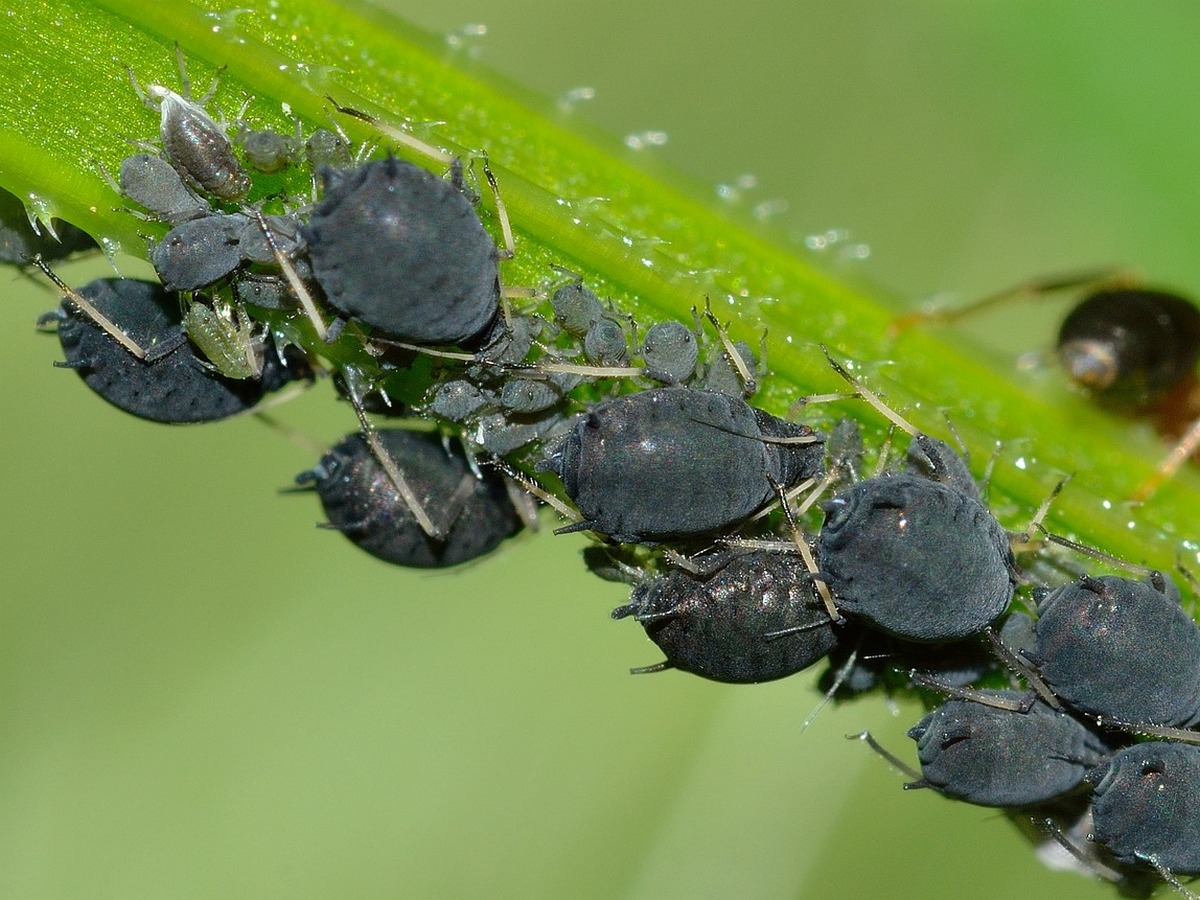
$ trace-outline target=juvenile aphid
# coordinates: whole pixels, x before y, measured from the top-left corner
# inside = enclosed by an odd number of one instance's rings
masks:
[[[556,323],[566,332],[576,337],[583,337],[602,318],[604,311],[602,303],[593,291],[584,285],[581,278],[576,279],[557,288],[551,297],[551,303]]]
[[[583,346],[585,357],[594,366],[617,366],[625,363],[629,351],[628,338],[621,324],[607,317],[601,317],[590,326],[584,336]]]
[[[1037,597],[1036,648],[1025,654],[1055,694],[1074,709],[1117,722],[1191,727],[1200,723],[1200,629],[1181,607],[1174,585],[1156,572],[1142,581],[1115,576],[1085,577]]]
[[[907,470],[858,482],[821,505],[827,516],[816,545],[824,579],[833,592],[839,608],[871,626],[905,640],[927,643],[946,642],[978,633],[1007,609],[1015,590],[1016,570],[1007,534],[983,504],[977,488],[962,458],[943,442],[922,434],[886,407],[836,363],[832,365],[864,396],[912,434]]]
[[[909,787],[930,787],[945,795],[979,805],[997,807],[1021,807],[1044,803],[1078,788],[1089,771],[1106,759],[1110,750],[1104,741],[1079,721],[1036,700],[1025,713],[966,699],[951,699],[934,709],[907,733],[916,742],[923,778]],[[980,694],[1006,702],[1018,702],[1023,696],[1014,691],[985,691]]]
[[[614,609],[613,618],[634,617],[666,656],[666,662],[637,671],[655,671],[672,667],[724,683],[753,683],[774,680],[799,672],[823,658],[837,643],[836,631],[806,572],[785,554],[762,551],[742,552],[718,551],[694,560],[696,572],[675,568],[635,588],[628,605]]]
[[[27,265],[33,257],[38,256],[47,261],[62,259],[76,252],[95,249],[97,245],[94,239],[77,227],[58,219],[52,220],[53,232],[43,224],[39,230],[35,231],[24,205],[18,197],[0,188],[0,263],[22,266]]]
[[[382,337],[418,344],[468,344],[482,341],[500,318],[499,251],[458,182],[447,182],[426,170],[393,157],[346,170],[323,169],[325,192],[303,231],[314,275],[330,305],[344,315],[367,326]]]
[[[699,358],[699,347],[696,333],[680,322],[668,321],[654,324],[646,331],[641,350],[645,365],[645,373],[648,378],[667,385],[676,385],[687,381],[695,373]]]
[[[270,336],[265,337],[260,377],[232,379],[215,372],[195,352],[182,327],[181,299],[153,282],[128,279],[99,279],[64,297],[61,307],[39,318],[39,325],[55,324],[66,361],[61,365],[76,370],[85,383],[106,401],[138,417],[163,423],[184,423],[214,421],[252,409],[267,394],[298,378],[311,378],[311,369],[303,357],[290,349],[281,355]],[[110,332],[76,302],[76,298],[96,311],[111,327],[115,322],[130,346],[118,342]]]
[[[155,219],[171,224],[177,224],[209,215],[213,210],[206,201],[185,185],[181,176],[170,163],[158,156],[143,153],[127,157],[122,163],[119,175],[119,189],[122,195],[146,208]]]
[[[379,429],[375,433],[419,502],[437,521],[442,537],[432,537],[423,529],[360,433],[349,435],[327,452],[315,468],[296,476],[297,485],[315,487],[331,526],[371,555],[398,565],[423,568],[452,566],[484,555],[522,528],[522,521],[501,479],[494,471],[475,476],[461,453],[450,451],[438,435],[399,429]]]
[[[262,371],[265,336],[255,334],[251,321],[242,309],[217,301],[211,306],[197,300],[192,300],[181,323],[189,339],[220,374],[233,379],[258,378]]]
[[[267,129],[254,129],[244,126],[240,126],[234,131],[233,140],[241,149],[246,162],[254,169],[265,174],[273,174],[283,170],[292,164],[299,150],[297,138]]]
[[[1104,845],[1118,861],[1130,866],[1152,866],[1169,880],[1175,875],[1200,875],[1200,745],[1154,741],[1135,744],[1113,755],[1111,760],[1095,769],[1088,778],[1094,787],[1092,840]]]
[[[582,520],[564,530],[594,530],[618,542],[658,541],[711,535],[737,526],[774,497],[776,485],[789,486],[819,473],[823,454],[822,438],[807,427],[790,423],[748,405],[742,399],[690,388],[661,388],[618,397],[587,411],[538,468],[559,475]]]
[[[204,96],[194,102],[190,95],[190,85],[182,52],[177,44],[175,50],[180,71],[183,94],[178,94],[161,85],[152,84],[143,90],[130,67],[128,73],[135,92],[146,106],[160,111],[160,137],[164,155],[189,186],[202,193],[224,201],[235,202],[245,198],[251,188],[251,180],[243,168],[224,129],[207,114],[204,107],[215,94],[219,79],[219,73]]]

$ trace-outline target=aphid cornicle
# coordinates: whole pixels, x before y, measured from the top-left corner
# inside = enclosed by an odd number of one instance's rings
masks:
[[[628,604],[613,611],[613,618],[634,617],[666,656],[666,662],[641,671],[675,668],[717,681],[731,683],[756,683],[778,679],[797,673],[823,658],[837,643],[836,631],[806,572],[785,554],[762,551],[744,552],[720,551],[693,560],[698,573],[675,568],[635,588]]]
[[[662,541],[710,535],[736,526],[772,499],[777,485],[787,486],[817,474],[822,466],[823,439],[806,426],[792,424],[752,407],[740,398],[684,387],[648,390],[607,401],[586,412],[538,468],[558,474],[582,521],[559,531],[594,530],[618,542]]]
[[[501,477],[490,471],[479,477],[473,474],[461,453],[451,453],[436,434],[397,429],[380,429],[376,433],[386,452],[393,458],[418,500],[436,516],[445,536],[440,539],[426,535],[360,433],[348,435],[323,456],[315,468],[296,476],[297,485],[314,487],[332,526],[364,550],[381,559],[399,565],[424,568],[452,566],[484,555],[523,526]]]
[[[464,345],[482,341],[500,317],[499,251],[461,187],[413,164],[391,157],[346,170],[322,169],[325,193],[313,210],[308,225],[303,231],[315,280],[320,284],[330,305],[344,315],[367,326],[382,337],[420,344]]]

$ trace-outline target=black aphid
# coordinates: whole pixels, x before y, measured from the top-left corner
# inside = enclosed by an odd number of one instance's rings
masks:
[[[1092,839],[1102,844],[1120,861],[1128,865],[1152,865],[1165,875],[1175,874],[1190,875],[1200,874],[1200,747],[1190,744],[1155,741],[1132,745],[1117,753],[1088,777],[1094,786]]]
[[[296,379],[311,376],[311,369],[301,355],[289,350],[283,359],[270,336],[265,336],[260,377],[235,379],[219,375],[194,351],[182,328],[181,298],[153,282],[128,279],[98,279],[75,292],[125,335],[132,345],[144,351],[143,359],[119,342],[89,314],[82,311],[70,297],[65,297],[60,308],[41,316],[39,325],[55,323],[68,368],[76,370],[88,386],[108,402],[138,417],[164,423],[191,423],[217,420],[251,409],[267,394]]]
[[[151,250],[150,259],[167,290],[194,291],[209,286],[230,275],[244,262],[272,266],[275,262],[275,257],[265,238],[259,220],[240,213],[216,213],[180,223],[170,230]],[[289,257],[299,251],[299,222],[290,216],[271,216],[264,219],[280,252]]]
[[[654,324],[647,330],[641,350],[645,364],[647,377],[664,384],[673,385],[685,382],[695,373],[699,358],[699,347],[696,333],[680,322],[667,321]]]
[[[774,680],[799,672],[823,658],[837,643],[836,631],[806,572],[787,554],[759,551],[748,552],[722,551],[693,560],[699,572],[675,569],[635,588],[628,605],[614,609],[613,618],[634,617],[667,657],[666,662],[640,671],[674,668],[725,683],[752,683]]]
[[[499,251],[461,187],[409,163],[391,157],[348,170],[322,169],[325,191],[304,231],[314,276],[332,307],[388,338],[420,344],[466,344],[484,337],[499,317]]]
[[[736,526],[772,499],[777,485],[792,485],[819,473],[823,454],[822,439],[806,426],[792,424],[751,406],[740,398],[683,387],[648,390],[607,401],[584,414],[539,468],[559,474],[566,492],[579,510],[582,521],[563,530],[594,530],[620,542],[654,541],[710,535]]]
[[[385,561],[411,567],[445,567],[471,560],[488,552],[523,526],[501,477],[489,471],[481,478],[472,473],[462,453],[450,453],[438,435],[399,429],[380,429],[376,433],[422,507],[426,508],[444,534],[442,540],[429,536],[421,527],[360,433],[349,435],[328,451],[314,469],[297,475],[296,483],[315,487],[331,525],[364,550]]]
[[[984,806],[1019,807],[1042,803],[1072,791],[1080,785],[1089,771],[1106,759],[1109,750],[1104,741],[1077,720],[1036,700],[1026,713],[992,706],[974,700],[951,699],[934,709],[907,733],[915,741],[924,779],[915,786],[928,786],[947,796]],[[981,694],[1005,702],[1019,702],[1023,696],[1015,691],[986,691]]]
[[[860,481],[821,505],[827,516],[816,543],[823,575],[840,609],[881,630],[905,640],[928,643],[946,642],[976,634],[1006,610],[1014,593],[1017,574],[1007,534],[983,504],[979,491],[963,459],[948,444],[921,433],[889,409],[831,359],[831,364],[866,398],[912,435],[905,471]]]
[[[1157,572],[1141,581],[1114,576],[1085,577],[1037,597],[1036,648],[1028,656],[1055,694],[1075,709],[1125,723],[1190,726],[1200,723],[1200,627],[1183,611],[1173,585]]]

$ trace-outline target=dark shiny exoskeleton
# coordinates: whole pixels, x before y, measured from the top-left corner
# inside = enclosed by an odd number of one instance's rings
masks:
[[[1088,777],[1094,787],[1093,812],[1093,839],[1102,844],[1120,861],[1128,865],[1145,865],[1151,860],[1172,873],[1182,875],[1200,874],[1200,745],[1153,741],[1133,745],[1117,753]]]
[[[265,395],[298,378],[311,378],[311,368],[301,354],[289,349],[282,360],[270,335],[265,340],[261,378],[230,379],[219,374],[201,360],[185,337],[181,324],[181,300],[155,282],[127,279],[97,279],[78,291],[148,352],[145,361],[132,354],[65,298],[60,308],[42,316],[38,324],[55,323],[66,361],[63,365],[76,370],[88,386],[108,402],[140,418],[166,423],[189,423],[213,421],[252,409]]]
[[[822,439],[807,427],[786,422],[729,395],[682,387],[649,390],[612,399],[585,413],[539,468],[559,474],[566,492],[581,513],[581,522],[563,530],[593,530],[619,542],[650,542],[710,535],[735,527],[774,497],[776,486],[793,484],[820,473],[823,453]]]
[[[15,195],[0,189],[0,263],[22,266],[27,264],[33,255],[40,255],[46,262],[64,258],[77,251],[96,249],[98,245],[90,236],[77,227],[58,219],[52,221],[57,240],[43,224],[40,232],[34,230],[24,205]]]
[[[448,567],[484,555],[523,526],[501,478],[494,473],[486,473],[482,479],[473,474],[461,453],[448,453],[439,435],[398,429],[380,429],[377,434],[418,499],[437,524],[445,530],[444,540],[429,537],[422,529],[360,434],[350,434],[327,452],[315,468],[296,477],[297,484],[313,486],[318,493],[330,524],[362,549],[387,562],[410,567]]]
[[[1027,712],[994,707],[974,700],[953,699],[935,708],[907,733],[916,743],[924,781],[916,784],[930,787],[942,794],[979,805],[998,807],[1021,807],[1045,802],[1078,788],[1089,771],[1105,759],[1109,750],[1103,740],[1079,721],[1036,700]],[[1004,701],[1018,701],[1023,696],[1013,691],[987,691],[982,694]]]
[[[978,490],[961,458],[943,442],[918,434],[908,451],[910,470],[857,482],[822,505],[827,515],[816,545],[823,576],[841,610],[880,630],[906,640],[928,643],[947,642],[977,633],[1007,610],[1015,588],[1015,566],[1006,533],[980,500]]]
[[[1036,648],[1026,655],[1038,668],[1045,681],[1061,700],[1078,710],[1126,723],[1189,726],[1200,724],[1200,629],[1182,608],[1173,585],[1158,574],[1141,581],[1114,576],[1086,577],[1037,597]]]
[[[499,252],[468,198],[456,185],[410,163],[388,157],[348,170],[322,169],[325,192],[303,232],[315,278],[332,307],[384,337],[420,344],[470,344],[485,337],[499,316]]]
[[[1200,309],[1183,297],[1154,289],[1110,288],[1093,292],[1071,311],[1060,327],[1056,349],[1071,378],[1107,405],[1137,408],[1152,403],[1193,373],[1200,356]]]
[[[790,554],[757,551],[745,553],[721,552],[694,560],[703,575],[676,568],[635,588],[628,605],[614,609],[613,618],[635,617],[667,657],[666,665],[720,682],[749,683],[769,681],[797,673],[823,658],[837,642],[834,626],[813,588],[811,578]]]

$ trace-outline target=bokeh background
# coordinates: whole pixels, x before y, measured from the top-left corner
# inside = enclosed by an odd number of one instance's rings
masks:
[[[626,668],[660,658],[634,625],[606,619],[625,591],[583,575],[578,540],[541,534],[465,571],[430,576],[394,570],[313,525],[321,517],[314,497],[276,496],[315,454],[252,420],[178,430],[137,422],[95,401],[71,374],[51,368],[58,346],[31,325],[57,298],[27,279],[8,274],[0,340],[0,500],[0,897],[670,896],[1103,897],[1112,891],[1075,875],[1047,872],[999,814],[900,789],[902,777],[845,734],[869,727],[889,746],[911,755],[904,731],[919,711],[875,698],[826,712],[803,734],[799,725],[818,700],[809,675],[758,687],[720,687],[677,673],[631,678]],[[1159,282],[1198,293],[1200,13],[1194,2],[765,2],[701,5],[473,0],[415,0],[390,6],[429,30],[458,35],[446,48],[552,98],[589,86],[596,95],[563,114],[614,136],[665,131],[666,144],[628,153],[679,169],[716,203],[761,210],[803,251],[805,239],[838,228],[850,236],[818,254],[830,268],[913,301],[941,291],[972,297],[1035,274],[1109,263],[1134,265]],[[1046,302],[966,329],[989,348],[1013,353],[1046,345],[1062,307]],[[323,444],[354,426],[316,394],[293,403],[279,416]],[[73,264],[63,274],[78,282],[99,270]],[[741,199],[719,200],[718,185],[741,185]],[[462,34],[467,23],[486,23],[487,35]]]

